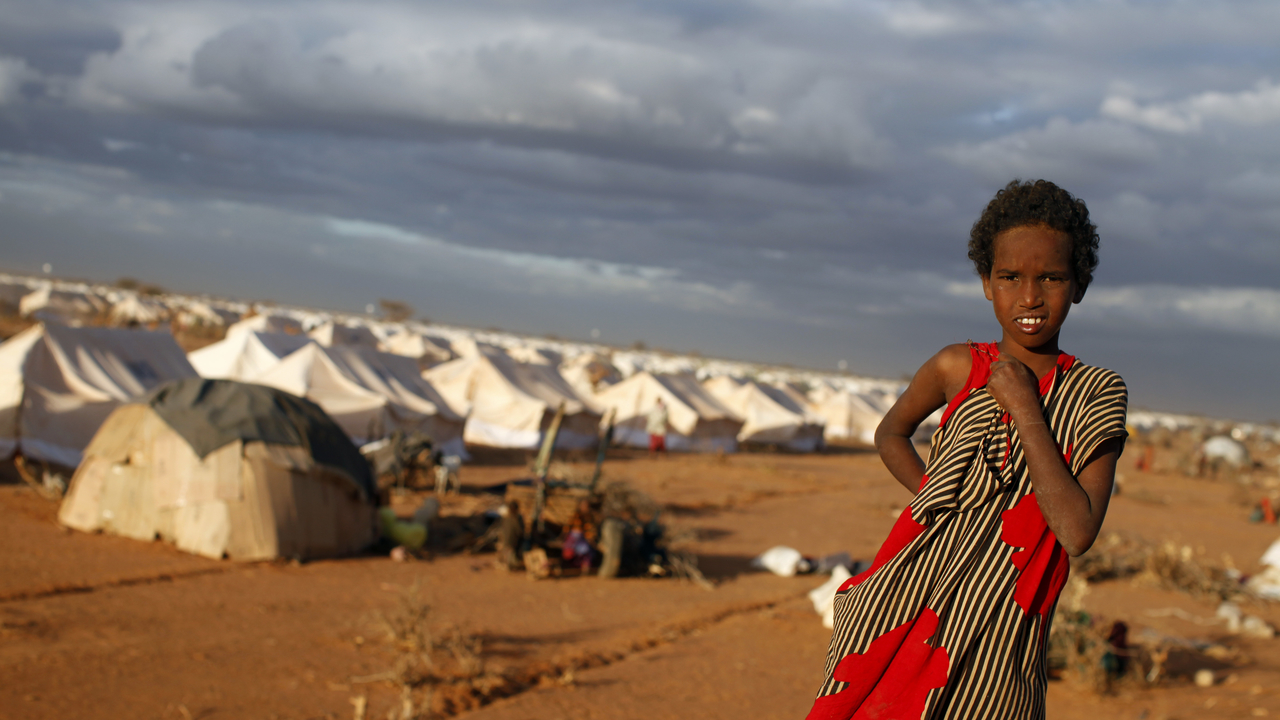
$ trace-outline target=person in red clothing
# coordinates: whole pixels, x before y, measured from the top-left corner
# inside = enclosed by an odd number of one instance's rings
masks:
[[[661,454],[665,456],[667,452],[666,443],[666,434],[668,430],[669,420],[668,411],[662,398],[657,398],[654,407],[646,417],[646,431],[649,435],[649,454],[651,458]]]

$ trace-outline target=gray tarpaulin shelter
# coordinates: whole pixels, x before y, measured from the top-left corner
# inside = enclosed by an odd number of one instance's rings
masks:
[[[166,384],[138,402],[122,406],[108,417],[85,451],[85,459],[73,477],[58,518],[64,525],[86,531],[102,531],[145,540],[159,537],[175,543],[179,548],[206,556],[250,560],[283,557],[307,558],[351,554],[374,540],[374,482],[367,463],[337,425],[314,403],[273,388],[230,381],[194,378]]]

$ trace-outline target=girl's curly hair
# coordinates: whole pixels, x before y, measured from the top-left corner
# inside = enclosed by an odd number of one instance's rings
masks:
[[[992,270],[995,238],[1004,231],[1022,226],[1045,226],[1064,233],[1072,240],[1071,261],[1077,283],[1082,290],[1089,285],[1098,263],[1099,237],[1095,225],[1091,223],[1085,203],[1047,180],[1024,181],[1015,179],[996,193],[972,228],[968,248],[968,255],[980,277],[989,277]]]

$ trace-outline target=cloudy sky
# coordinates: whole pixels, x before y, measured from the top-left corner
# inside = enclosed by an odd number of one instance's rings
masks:
[[[1064,348],[1127,377],[1134,406],[1263,420],[1280,418],[1275,370],[1280,358],[1280,9],[1276,2],[912,2],[908,0],[690,2],[445,1],[0,2],[0,268],[110,281],[128,275],[176,289],[356,311],[381,298],[403,299],[434,321],[585,339],[597,327],[603,341],[832,369],[844,358],[855,372],[898,378],[948,342],[999,337],[965,254],[968,229],[995,190],[1014,177],[1052,179],[1089,202],[1104,242],[1094,286],[1064,329]]]

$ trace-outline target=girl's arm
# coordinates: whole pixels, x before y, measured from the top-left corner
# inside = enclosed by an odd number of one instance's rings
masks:
[[[914,495],[921,487],[926,465],[917,452],[911,438],[922,421],[943,405],[962,388],[970,370],[971,358],[966,344],[949,345],[927,361],[917,372],[906,390],[898,399],[879,424],[875,434],[875,444],[882,460],[898,482]]]
[[[1100,445],[1077,476],[1071,474],[1047,426],[1039,400],[1038,382],[1031,370],[1018,360],[1006,354],[1001,354],[999,361],[995,363],[986,389],[1007,412],[1018,429],[1034,492],[1045,521],[1070,556],[1079,556],[1089,549],[1097,537],[1110,500],[1116,465],[1122,446],[1121,440],[1110,440]]]

